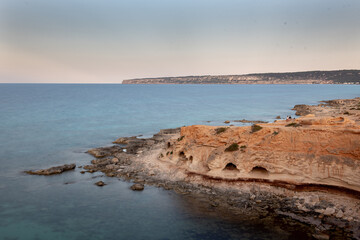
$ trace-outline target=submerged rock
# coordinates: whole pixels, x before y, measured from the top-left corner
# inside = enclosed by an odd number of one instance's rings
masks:
[[[100,186],[105,186],[106,185],[103,181],[99,181],[95,183],[95,185]]]
[[[64,164],[66,165],[57,166],[46,169],[34,170],[25,171],[25,173],[33,175],[47,175],[60,174],[64,172],[65,171],[67,171],[75,169],[76,165],[77,164]]]
[[[139,183],[135,183],[137,184],[133,184],[130,188],[131,190],[136,191],[140,191],[144,190],[144,185]]]

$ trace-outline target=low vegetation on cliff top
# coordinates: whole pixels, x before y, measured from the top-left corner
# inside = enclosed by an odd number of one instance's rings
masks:
[[[239,145],[236,143],[231,144],[229,147],[228,146],[225,150],[225,152],[230,152],[239,150]]]
[[[224,132],[228,129],[225,127],[219,127],[221,128],[216,128],[215,131],[216,134],[219,134]]]
[[[286,127],[298,127],[302,125],[299,124],[294,122],[286,125],[284,126]]]
[[[257,132],[258,131],[262,129],[262,127],[256,124],[255,124],[251,126],[251,133]]]

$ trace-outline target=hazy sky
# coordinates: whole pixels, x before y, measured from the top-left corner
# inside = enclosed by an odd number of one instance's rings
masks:
[[[241,74],[260,72],[275,72],[317,70],[360,69],[360,0],[187,0],[0,0],[0,82],[89,82],[118,83],[125,79],[147,77],[194,75]]]

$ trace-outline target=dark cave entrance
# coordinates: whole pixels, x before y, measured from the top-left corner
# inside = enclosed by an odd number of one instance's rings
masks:
[[[260,177],[265,177],[269,175],[269,171],[266,168],[258,166],[256,166],[251,170],[250,174],[253,175]]]
[[[228,163],[225,167],[224,170],[237,171],[239,171],[236,166],[236,165],[232,163]]]

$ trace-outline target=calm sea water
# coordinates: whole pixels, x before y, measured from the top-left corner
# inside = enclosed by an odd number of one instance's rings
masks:
[[[227,218],[212,209],[197,205],[173,192],[147,186],[143,192],[133,192],[129,189],[130,183],[111,178],[101,177],[100,173],[80,175],[80,169],[55,176],[31,176],[23,174],[23,170],[43,168],[66,163],[87,164],[92,158],[84,152],[89,148],[108,145],[117,137],[139,135],[150,136],[160,129],[196,124],[221,125],[223,121],[244,119],[273,121],[277,115],[285,116],[295,113],[290,110],[295,104],[315,104],[319,101],[338,98],[352,98],[360,95],[360,86],[340,85],[54,85],[32,84],[0,84],[0,239],[236,239],[293,238],[293,233],[286,230],[286,226],[251,226],[251,222],[238,221],[234,218]],[[93,182],[103,180],[109,184],[102,188],[94,186]],[[277,236],[280,228],[283,228],[281,236]]]

